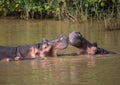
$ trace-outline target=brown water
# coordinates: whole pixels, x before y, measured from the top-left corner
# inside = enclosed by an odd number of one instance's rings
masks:
[[[116,55],[107,55],[99,56],[101,55],[93,56],[86,55],[78,56],[66,56],[64,55],[60,57],[56,58],[47,58],[47,60],[27,60],[15,62],[14,61],[10,62],[4,62],[0,61],[0,85],[119,85],[120,83],[120,55],[118,54]],[[120,31],[105,31],[104,28],[104,24],[103,26],[101,22],[92,21],[94,22],[87,22],[79,24],[66,21],[62,21],[42,20],[44,21],[36,20],[32,20],[28,21],[20,20],[4,19],[0,19],[0,45],[9,46],[13,46],[30,44],[37,43],[43,40],[41,39],[43,38],[52,39],[62,34],[69,35],[70,32],[75,31],[80,31],[86,38],[92,42],[97,42],[100,47],[120,53]],[[76,52],[77,49],[69,45],[67,49],[60,51],[59,54],[70,54]]]

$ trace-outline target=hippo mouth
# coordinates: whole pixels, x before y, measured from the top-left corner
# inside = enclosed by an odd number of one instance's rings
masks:
[[[68,37],[64,35],[61,36],[48,42],[48,44],[54,47],[55,48],[60,49],[64,49],[68,47],[69,41]]]
[[[48,42],[49,45],[51,45],[51,48],[49,53],[47,54],[50,56],[56,57],[57,55],[58,50],[61,50],[67,48],[69,44],[69,38],[67,36],[63,35],[59,37]]]
[[[81,34],[79,33],[81,32],[72,32],[69,34],[69,38],[70,44],[78,48],[80,48],[83,44],[83,38]]]

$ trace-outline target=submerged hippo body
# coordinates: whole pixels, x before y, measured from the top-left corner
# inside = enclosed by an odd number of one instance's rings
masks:
[[[27,59],[25,58],[29,59],[32,59],[40,57],[41,59],[41,57],[52,56],[57,56],[58,49],[59,50],[63,49],[67,48],[67,47],[69,43],[68,37],[66,36],[61,36],[57,38],[50,41],[45,40],[41,43],[34,44],[30,45],[20,46],[14,47],[0,46],[0,60],[6,59],[7,61],[12,60]]]
[[[17,47],[10,47],[4,46],[0,46],[0,60],[4,59],[8,59],[11,58],[13,60],[16,56],[17,51]]]
[[[44,53],[49,51],[51,47],[52,46],[47,46],[46,43],[42,42],[43,43],[39,43],[30,45],[20,46],[14,47],[0,46],[0,60],[2,60],[6,59],[8,61],[12,60],[27,59],[34,59],[39,57],[40,58],[47,56],[44,54]]]
[[[78,48],[79,49],[79,53],[77,54],[85,54],[85,53],[94,55],[97,54],[115,54],[115,52],[105,50],[105,49],[97,47],[97,45],[98,44],[94,43],[95,44],[91,43],[82,36],[80,32],[71,32],[69,35],[70,44],[73,46]]]
[[[97,48],[97,50],[96,54],[102,54],[100,55],[107,54],[116,54],[116,52],[106,50],[102,48]]]

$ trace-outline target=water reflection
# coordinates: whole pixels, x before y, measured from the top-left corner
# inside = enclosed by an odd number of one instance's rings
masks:
[[[70,56],[55,58],[49,58],[46,60],[30,60],[14,62],[7,63],[5,62],[0,62],[1,66],[0,67],[0,84],[3,85],[7,84],[8,85],[25,85],[31,84],[29,85],[39,84],[46,85],[50,84],[51,85],[62,85],[60,84],[67,85],[65,84],[73,85],[77,84],[90,85],[96,84],[103,83],[102,81],[100,81],[106,78],[106,76],[111,78],[108,79],[112,80],[115,77],[119,79],[120,79],[119,74],[119,68],[120,68],[117,64],[119,63],[120,59],[120,57],[112,58],[114,57],[107,56],[109,57],[103,56],[101,59],[100,56],[91,56],[85,55],[87,56],[82,56],[70,57]],[[104,83],[109,83],[109,82],[113,83],[109,85],[111,85],[115,82],[113,82],[108,80],[107,79]],[[118,83],[120,82],[118,81],[117,81]],[[117,59],[118,61],[115,60]],[[113,75],[114,77],[112,77]]]
[[[120,83],[120,77],[119,73],[120,71],[120,67],[119,65],[120,59],[119,55],[115,55],[93,56],[83,55],[79,56],[67,55],[63,55],[64,54],[71,54],[77,51],[78,50],[70,45],[69,46],[66,50],[59,51],[61,52],[58,53],[62,55],[58,58],[49,58],[46,60],[29,60],[14,62],[0,62],[0,85],[62,85],[112,85],[114,84],[119,85]],[[30,44],[39,42],[43,39],[42,38],[52,39],[62,34],[68,35],[70,32],[76,30],[76,31],[80,31],[84,36],[86,38],[92,42],[97,42],[99,46],[113,51],[120,52],[120,41],[119,37],[120,35],[120,31],[114,31],[108,32],[103,30],[104,26],[100,23],[96,22],[89,22],[81,23],[81,24],[62,21],[56,21],[46,20],[42,21],[38,20],[27,21],[21,20],[6,20],[0,19],[0,45],[11,46]]]

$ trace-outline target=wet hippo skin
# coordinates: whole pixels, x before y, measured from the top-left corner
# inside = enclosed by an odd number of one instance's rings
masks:
[[[59,37],[49,41],[45,40],[40,43],[30,45],[20,46],[14,47],[0,46],[0,60],[5,59],[8,61],[11,60],[15,60],[24,59],[28,58],[27,59],[29,58],[32,59],[40,57],[52,56],[56,57],[57,55],[58,50],[60,50],[64,49],[68,47],[69,41],[68,37],[63,35],[64,36],[59,36]]]
[[[45,45],[42,43],[38,43],[36,44],[21,46],[13,47],[1,46],[0,47],[0,60],[4,59],[15,60],[27,58],[32,58],[41,57],[39,53],[41,52],[39,51],[43,51],[41,49],[42,45]]]
[[[78,48],[79,49],[77,53],[78,54],[92,54],[90,55],[101,54],[101,55],[104,54],[117,54],[115,52],[109,51],[104,49],[97,46],[97,43],[92,43],[88,41],[88,40],[84,38],[80,32],[74,31],[70,33],[69,36],[69,40],[71,45]]]

